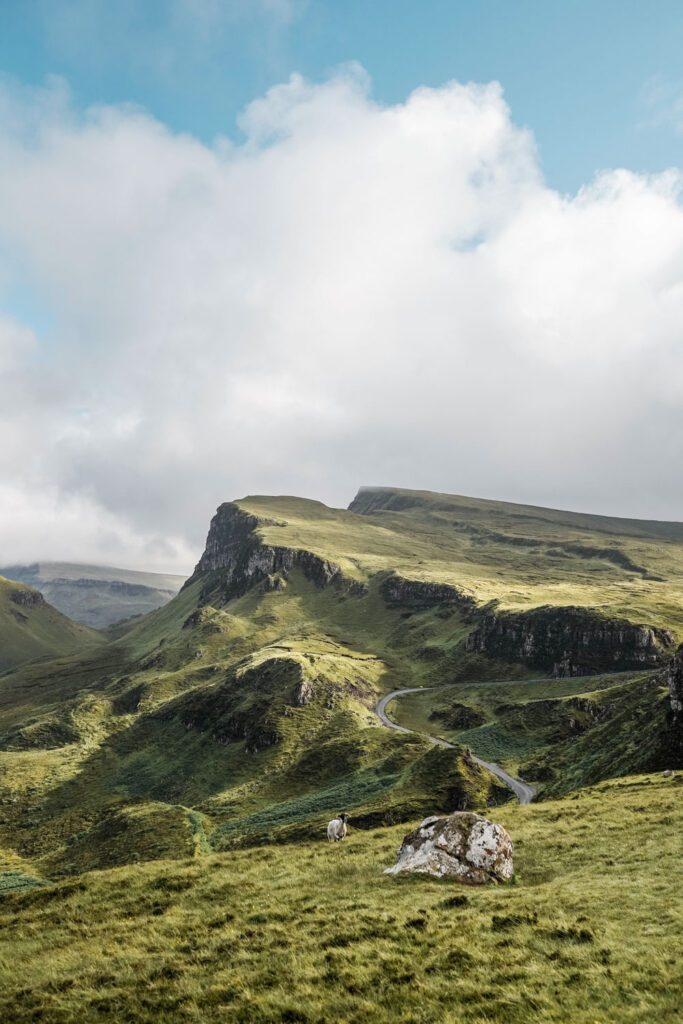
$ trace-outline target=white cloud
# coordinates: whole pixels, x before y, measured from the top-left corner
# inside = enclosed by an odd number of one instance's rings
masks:
[[[642,112],[643,119],[640,127],[658,128],[665,127],[672,128],[678,133],[683,133],[683,80],[675,81],[669,80],[659,75],[655,75],[646,81],[638,98],[638,104]]]
[[[8,342],[15,394],[23,397],[5,414],[4,437],[20,422],[1,459],[7,485],[40,506],[42,554],[77,558],[78,533],[63,526],[82,517],[89,558],[129,546],[128,563],[178,565],[200,541],[217,502],[248,492],[294,492],[346,504],[359,483],[391,483],[633,515],[678,517],[682,486],[669,467],[681,457],[680,404],[683,397],[683,216],[678,173],[644,177],[621,170],[603,173],[573,197],[558,195],[541,180],[533,135],[514,125],[498,84],[419,89],[399,106],[374,104],[363,69],[351,66],[318,86],[294,76],[249,106],[241,120],[245,143],[208,147],[188,136],[176,136],[139,110],[100,107],[77,118],[63,96],[5,94],[0,104],[0,284],[18,264],[54,315],[50,339]],[[0,559],[30,547],[36,519],[0,529]],[[106,522],[106,544],[92,524]]]

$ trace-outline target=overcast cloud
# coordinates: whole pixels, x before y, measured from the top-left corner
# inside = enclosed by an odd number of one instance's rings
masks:
[[[515,125],[497,83],[416,90],[402,106],[378,107],[362,69],[351,66],[318,86],[293,77],[250,105],[241,118],[242,144],[220,140],[212,147],[176,134],[135,108],[100,108],[76,115],[61,81],[39,91],[6,87],[0,96],[0,295],[6,296],[1,317],[0,563],[46,557],[182,570],[192,565],[217,502],[249,493],[295,493],[346,506],[360,484],[393,484],[632,516],[680,519],[683,379],[683,222],[680,173],[648,177],[620,170],[602,172],[575,196],[562,196],[544,185],[532,133]]]

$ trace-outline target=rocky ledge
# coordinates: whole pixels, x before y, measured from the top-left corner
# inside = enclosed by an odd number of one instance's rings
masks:
[[[445,817],[434,816],[426,818],[419,827],[405,837],[398,851],[398,858],[395,865],[385,870],[384,874],[426,873],[439,878],[447,877],[468,884],[483,884],[489,882],[509,882],[513,876],[513,847],[511,837],[502,826],[471,812],[458,812]]]
[[[600,672],[662,667],[668,660],[674,639],[668,630],[632,623],[627,620],[605,618],[595,611],[574,607],[550,607],[546,606],[518,614],[506,613],[484,615],[479,627],[466,638],[465,651],[507,661],[518,661],[559,678],[592,674]]]
[[[275,576],[286,577],[288,571],[297,568],[301,569],[305,576],[321,588],[334,583],[351,595],[359,596],[367,592],[366,584],[344,577],[338,564],[327,560],[309,551],[265,544],[257,531],[262,525],[280,525],[271,520],[250,515],[234,503],[223,503],[218,509],[211,522],[204,552],[186,586],[202,576],[212,574],[214,583],[217,575],[226,598],[238,597],[254,585]]]
[[[42,594],[36,590],[28,588],[13,590],[10,596],[11,601],[16,605],[24,607],[30,607],[46,604]]]
[[[403,608],[415,611],[425,610],[435,607],[447,607],[452,606],[471,612],[476,605],[473,594],[452,585],[406,579],[395,572],[380,583],[380,592],[386,604],[392,608]]]

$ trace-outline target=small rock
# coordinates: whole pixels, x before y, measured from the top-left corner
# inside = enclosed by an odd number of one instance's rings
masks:
[[[309,681],[302,681],[295,692],[295,703],[299,706],[304,706],[310,703],[313,699],[313,687]]]
[[[513,878],[513,845],[510,837],[503,827],[471,812],[457,812],[448,816],[426,818],[417,829],[405,837],[398,853],[397,864],[385,870],[385,874],[426,873],[440,878],[449,877],[468,884],[508,882]]]
[[[671,769],[667,769],[669,770],[664,770],[662,773],[662,777],[665,778],[669,778],[673,777],[674,773]]]

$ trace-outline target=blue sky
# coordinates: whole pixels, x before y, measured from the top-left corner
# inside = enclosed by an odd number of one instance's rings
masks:
[[[198,555],[210,516],[219,502],[248,493],[295,493],[344,507],[361,484],[400,486],[641,518],[680,519],[683,483],[670,469],[683,461],[683,7],[677,3],[536,0],[404,3],[334,0],[0,0],[0,520],[0,563],[53,559],[188,571]]]
[[[404,100],[417,85],[438,86],[449,80],[501,81],[515,123],[531,126],[539,145],[542,168],[551,187],[574,192],[601,168],[625,167],[638,171],[657,171],[683,163],[683,7],[678,0],[657,0],[646,7],[640,0],[421,0],[327,0],[52,0],[4,0],[0,6],[0,69],[26,83],[41,84],[49,73],[65,77],[78,104],[130,102],[140,104],[173,129],[190,132],[207,142],[218,134],[235,135],[235,117],[247,103],[295,70],[316,81],[326,78],[338,64],[357,60],[371,76],[375,100],[391,104]]]

